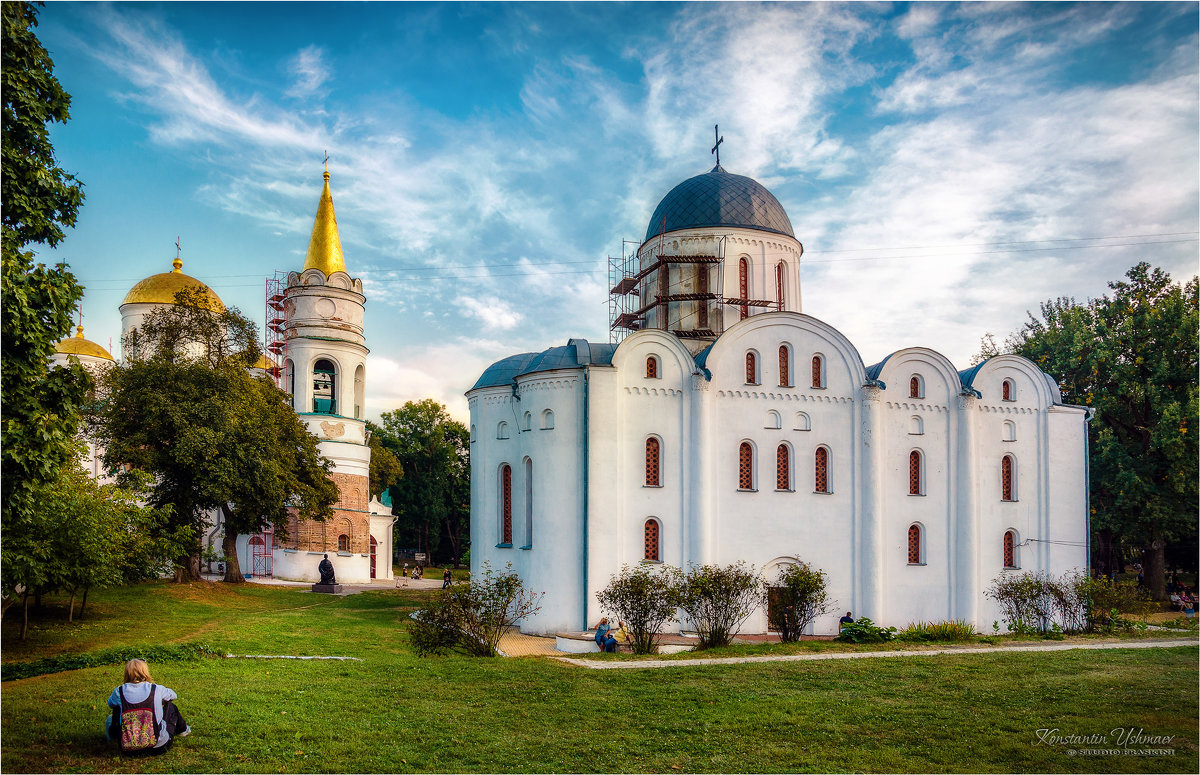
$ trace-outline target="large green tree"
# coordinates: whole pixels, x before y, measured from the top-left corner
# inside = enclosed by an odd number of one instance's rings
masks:
[[[1066,402],[1093,407],[1096,413],[1089,427],[1092,527],[1102,545],[1122,540],[1142,547],[1147,586],[1156,597],[1165,597],[1164,548],[1170,542],[1191,543],[1193,557],[1197,532],[1197,429],[1198,283],[1196,276],[1183,284],[1173,283],[1168,273],[1142,262],[1133,267],[1122,281],[1108,283],[1113,293],[1081,304],[1067,297],[1049,301],[1007,340],[1003,349],[1025,355],[1058,380]],[[1101,572],[1111,572],[1105,556],[1097,556]]]
[[[469,542],[470,496],[469,433],[463,424],[451,418],[443,405],[431,399],[407,402],[399,409],[381,414],[382,425],[371,425],[372,437],[377,438],[400,459],[405,476],[390,487],[393,503],[393,511],[398,517],[396,535],[397,546],[414,546],[427,553],[430,558],[458,563]]]
[[[3,480],[2,519],[4,538],[3,565],[9,563],[9,540],[35,528],[37,505],[32,493],[55,478],[70,458],[81,406],[90,385],[86,372],[78,366],[50,369],[48,363],[56,342],[68,334],[71,315],[83,291],[64,263],[51,268],[35,261],[28,245],[56,245],[64,238],[64,228],[73,226],[83,197],[81,183],[57,166],[47,124],[67,121],[70,98],[53,75],[53,62],[35,35],[36,9],[31,3],[6,2],[0,5],[3,28],[0,49],[3,110],[0,152],[0,248],[2,268],[0,295],[4,325],[0,390],[3,396],[3,416],[0,422],[0,474]]]
[[[95,417],[94,431],[105,448],[106,465],[153,474],[150,504],[171,507],[177,524],[201,529],[208,511],[221,509],[224,519],[223,547],[227,582],[244,582],[235,551],[237,535],[256,532],[271,524],[280,539],[285,538],[290,514],[306,519],[325,519],[339,494],[328,474],[330,463],[319,455],[317,441],[291,409],[288,396],[266,378],[252,376],[248,368],[260,358],[256,327],[234,308],[214,312],[205,292],[188,290],[177,293],[175,302],[149,315],[139,330],[125,337],[126,351],[135,355],[128,363],[110,368],[104,382],[105,399]],[[180,579],[199,576],[199,545],[193,542],[187,563],[180,563]]]

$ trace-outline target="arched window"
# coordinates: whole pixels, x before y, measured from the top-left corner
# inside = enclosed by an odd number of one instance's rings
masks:
[[[768,410],[764,428],[769,429],[781,429],[781,417],[779,412],[775,410]]]
[[[919,565],[924,564],[924,560],[922,548],[922,531],[921,526],[917,524],[912,524],[908,530],[908,565]]]
[[[910,379],[910,398],[924,398],[924,392],[922,378],[918,375],[913,375]]]
[[[776,267],[777,304],[778,311],[783,311],[785,300],[785,292],[784,288],[785,280],[785,267],[784,262],[780,261]]]
[[[533,521],[533,479],[532,462],[530,458],[524,458],[524,465],[525,491],[525,547],[532,547]]]
[[[531,413],[527,411],[524,414],[522,420],[522,430],[526,432],[531,431],[532,417]]]
[[[814,461],[814,491],[818,493],[830,493],[829,480],[829,453],[827,448],[822,446],[816,449]]]
[[[364,400],[365,378],[365,368],[363,364],[359,364],[355,371],[354,394],[354,417],[357,419],[362,419]]]
[[[748,261],[745,257],[739,259],[739,297],[744,300],[748,300],[749,296],[749,289],[748,276],[749,272]],[[748,304],[744,303],[740,305],[739,319],[746,319],[748,316]]]
[[[542,412],[542,419],[541,428],[544,430],[553,429],[555,425],[554,411],[547,409]]]
[[[660,377],[659,368],[659,362],[656,356],[651,355],[646,358],[645,377],[648,379],[657,379]]]
[[[1002,501],[1015,501],[1015,461],[1012,455],[1005,455],[1002,459],[1001,465],[1002,491]]]
[[[471,424],[470,429],[470,436],[469,438],[471,443],[474,443],[476,440],[476,426],[473,424]]]
[[[812,359],[812,387],[817,388],[821,388],[825,387],[825,377],[823,365],[823,358],[819,355],[814,355]]]
[[[910,451],[909,462],[909,495],[922,495],[924,492],[923,485],[922,456],[921,452],[917,450]]]
[[[746,374],[746,384],[753,385],[759,384],[757,354],[753,351],[747,351],[745,360]]]
[[[661,445],[659,439],[655,437],[648,437],[645,443],[645,485],[652,487],[661,486]]]
[[[320,359],[313,366],[313,412],[320,414],[337,414],[336,394],[335,389],[336,370],[333,362],[327,359]]]
[[[799,431],[811,431],[811,418],[804,412],[797,412],[794,418],[794,430]]]
[[[644,560],[655,562],[661,561],[660,542],[660,526],[658,521],[654,519],[649,519],[645,521],[644,530]]]
[[[1002,428],[1002,437],[1003,441],[1016,441],[1016,427],[1014,422],[1010,420],[1004,420]]]
[[[501,440],[509,438],[508,422],[501,421],[498,425],[496,438]]]
[[[1009,530],[1004,533],[1003,542],[1003,560],[1004,568],[1009,569],[1014,569],[1019,567],[1016,561],[1016,545],[1015,534],[1013,530]]]
[[[741,442],[739,449],[739,489],[749,491],[754,489],[754,453],[753,446],[748,442]]]
[[[1005,378],[1002,383],[1002,401],[1015,401],[1015,387],[1013,381]]]
[[[789,346],[785,344],[781,344],[779,348],[779,386],[784,387],[788,387],[792,386],[792,382],[790,358],[790,350]]]
[[[790,452],[789,447],[785,444],[780,444],[777,448],[777,490],[788,491],[792,490],[791,483],[791,471]]]
[[[285,360],[284,364],[282,388],[287,391],[293,399],[292,403],[295,407],[295,369],[293,361],[290,358]]]
[[[512,542],[512,476],[511,467],[507,464],[501,465],[500,478],[501,544],[511,546]]]
[[[339,552],[349,552],[350,549],[349,536],[345,534],[340,534],[337,539]]]
[[[909,435],[923,435],[923,420],[918,416],[911,416],[909,424]]]

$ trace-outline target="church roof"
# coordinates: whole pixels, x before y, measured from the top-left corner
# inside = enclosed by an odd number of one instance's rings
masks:
[[[687,228],[730,226],[771,232],[795,237],[788,216],[776,198],[763,186],[751,178],[728,173],[719,165],[708,172],[688,179],[674,187],[659,203],[648,224],[645,240],[649,240],[661,232],[670,232]]]
[[[95,357],[110,361],[115,361],[107,350],[100,345],[84,338],[83,333],[83,326],[79,325],[75,336],[66,338],[57,343],[55,347],[56,352],[69,355],[79,355]]]
[[[131,288],[121,305],[134,303],[175,304],[176,293],[187,288],[207,291],[208,307],[212,312],[225,312],[225,307],[216,293],[203,282],[181,272],[182,262],[177,256],[173,262],[173,271],[153,275],[140,281]]]
[[[610,365],[617,345],[609,343],[590,343],[582,339],[570,339],[567,345],[550,348],[539,353],[523,353],[505,358],[489,366],[470,390],[509,384],[521,376],[540,372],[580,368],[590,365]]]
[[[319,202],[309,245],[307,250],[304,271],[315,268],[320,269],[327,277],[336,272],[347,272],[329,183],[330,174],[327,170],[323,173],[324,185]]]

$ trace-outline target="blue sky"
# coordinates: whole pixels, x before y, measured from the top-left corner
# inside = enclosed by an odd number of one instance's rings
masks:
[[[262,323],[264,277],[302,266],[321,185],[322,155],[327,149],[341,236],[350,273],[363,279],[367,298],[369,417],[413,399],[433,396],[465,419],[464,392],[493,360],[580,337],[607,342],[607,258],[643,235],[656,204],[677,182],[710,169],[713,124],[721,125],[723,167],[758,179],[780,199],[804,248],[803,310],[846,332],[869,365],[902,346],[931,346],[964,368],[985,333],[1008,334],[1049,297],[1093,297],[1140,259],[1186,278],[1197,271],[1200,94],[1197,3],[969,4],[783,4],[49,3],[40,13],[39,33],[72,100],[72,120],[52,132],[61,165],[85,182],[87,198],[76,229],[42,261],[66,260],[87,288],[83,311],[87,337],[118,349],[120,301],[137,279],[168,269],[180,236],[185,271],[207,282],[224,300]]]

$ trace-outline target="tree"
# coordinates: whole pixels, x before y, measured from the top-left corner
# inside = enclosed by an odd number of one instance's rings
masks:
[[[700,636],[700,648],[712,648],[728,645],[739,630],[739,623],[763,605],[763,579],[753,568],[740,561],[731,565],[693,565],[685,572],[674,568],[678,605],[686,614]]]
[[[800,635],[817,617],[830,613],[833,601],[829,598],[825,573],[804,563],[780,567],[777,578],[768,591],[772,594],[767,601],[770,617],[779,628],[782,642],[798,641]]]
[[[289,397],[266,378],[252,377],[246,368],[260,357],[256,328],[235,309],[213,312],[202,289],[178,292],[174,305],[166,305],[147,317],[140,331],[130,332],[127,350],[139,357],[109,370],[104,383],[106,398],[95,417],[94,430],[106,448],[105,463],[113,469],[126,469],[125,478],[140,470],[154,475],[149,500],[154,507],[172,506],[174,526],[192,526],[198,537],[207,512],[220,507],[224,517],[225,581],[244,582],[235,553],[236,537],[272,525],[278,537],[286,537],[289,516],[294,512],[302,519],[325,519],[339,494],[328,474],[331,464],[319,455],[317,442],[290,407]],[[179,569],[180,578],[198,578],[199,539],[193,542],[187,564]]]
[[[371,454],[369,473],[369,486],[371,495],[381,493],[395,485],[403,478],[403,467],[400,461],[392,451],[384,446],[382,439],[376,433],[371,433],[368,443]]]
[[[31,493],[54,479],[70,457],[80,409],[90,383],[86,372],[78,366],[50,369],[48,363],[56,342],[68,334],[71,315],[83,291],[64,263],[52,268],[34,262],[34,254],[23,249],[30,244],[56,245],[65,237],[63,228],[73,226],[83,197],[82,184],[57,166],[47,124],[67,121],[70,98],[53,75],[53,63],[35,35],[36,10],[30,3],[0,3],[3,24],[0,77],[3,82],[3,124],[0,145],[0,259],[0,304],[4,323],[0,375],[0,391],[3,395],[3,418],[0,422],[0,472],[4,488],[0,517],[3,527],[3,565],[10,563],[9,543],[35,527],[38,506]]]
[[[1164,551],[1167,542],[1190,542],[1195,557],[1197,485],[1197,421],[1198,281],[1195,276],[1184,285],[1173,283],[1167,273],[1142,262],[1127,272],[1128,280],[1108,283],[1114,293],[1082,304],[1064,297],[1041,304],[1040,317],[1030,315],[1027,324],[1007,340],[1004,349],[1026,356],[1059,381],[1065,402],[1093,407],[1096,414],[1089,427],[1091,522],[1101,545],[1125,539],[1142,546],[1146,584],[1157,599],[1165,598]],[[1112,574],[1101,555],[1101,570]]]
[[[503,633],[522,619],[537,614],[544,593],[526,589],[521,579],[508,565],[503,572],[495,572],[486,562],[481,575],[474,577],[466,584],[451,587],[417,612],[410,630],[410,637],[419,654],[439,653],[453,648],[475,656],[495,656]]]
[[[675,618],[677,606],[677,597],[670,574],[658,571],[653,565],[639,565],[633,567],[623,566],[620,573],[612,576],[607,586],[596,595],[601,608],[627,624],[633,640],[633,650],[635,654],[657,653],[657,635],[665,623]]]
[[[469,496],[469,433],[463,424],[450,418],[444,406],[430,399],[407,403],[398,410],[382,413],[382,426],[369,425],[373,438],[377,437],[399,460],[405,475],[391,486],[394,513],[398,516],[396,540],[421,547],[432,559],[436,556],[458,563],[468,542],[470,513]],[[442,537],[448,542],[449,548],[442,548]]]

